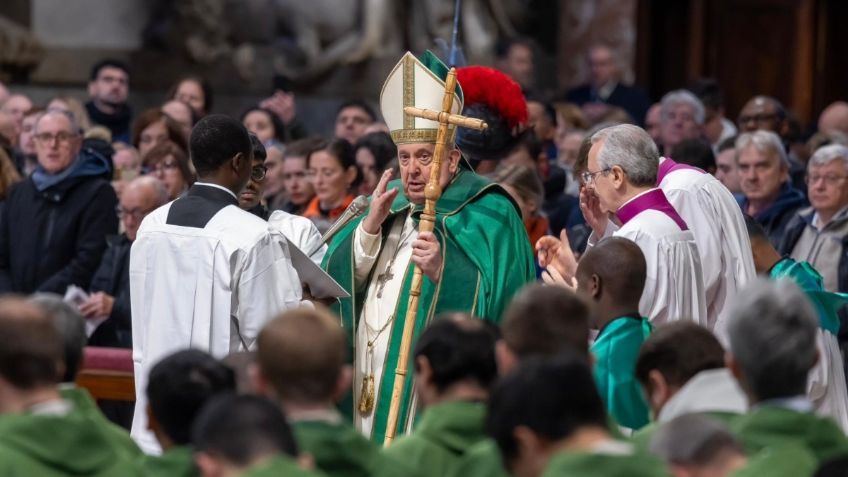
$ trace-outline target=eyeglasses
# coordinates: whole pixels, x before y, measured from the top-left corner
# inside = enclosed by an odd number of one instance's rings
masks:
[[[55,141],[62,145],[66,145],[78,135],[67,132],[60,132],[56,134],[48,133],[40,133],[33,136],[36,141],[44,145],[51,145]]]
[[[139,222],[141,220],[152,211],[150,210],[130,209],[126,209],[120,206],[119,205],[116,209],[117,214],[120,219],[128,218],[132,218]]]
[[[591,185],[595,180],[596,176],[608,173],[611,169],[609,167],[596,172],[591,172],[587,171],[582,173],[580,177],[584,185]]]
[[[738,119],[738,124],[742,125],[751,122],[758,124],[760,124],[777,119],[778,115],[775,113],[759,113],[761,114],[749,115],[740,115]]]
[[[816,183],[820,180],[823,180],[826,185],[831,186],[838,186],[848,177],[844,176],[839,176],[831,174],[821,175],[815,174],[813,175],[807,175],[805,178],[805,183],[808,185],[812,185]]]
[[[267,167],[263,166],[254,166],[251,171],[250,178],[254,181],[258,182],[263,181],[266,176],[267,172]]]

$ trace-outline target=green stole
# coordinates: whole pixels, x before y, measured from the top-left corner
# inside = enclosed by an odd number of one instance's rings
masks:
[[[412,433],[399,439],[383,451],[385,455],[407,462],[424,476],[443,477],[458,464],[463,455],[475,445],[485,440],[484,424],[486,408],[483,402],[459,401],[451,401],[427,407]]]
[[[840,308],[848,303],[848,294],[829,292],[824,290],[822,277],[809,263],[796,261],[790,258],[783,258],[773,266],[769,273],[769,277],[773,280],[784,278],[794,281],[806,294],[815,308],[819,318],[821,328],[828,331],[834,336],[838,335],[840,326],[839,318],[837,314]]]
[[[598,390],[607,406],[608,413],[622,426],[636,430],[641,428],[649,422],[649,410],[640,386],[635,377],[635,364],[641,346],[653,329],[648,320],[635,314],[617,318],[604,325],[590,350],[595,358],[594,375]]]
[[[424,277],[414,331],[415,340],[436,314],[453,311],[466,312],[496,324],[512,296],[523,286],[536,280],[532,249],[516,205],[503,188],[470,171],[460,169],[437,203],[434,233],[439,241],[444,265],[439,283],[435,284]],[[354,232],[367,212],[341,230],[331,243],[323,262],[324,269],[353,296],[338,301],[333,308],[340,318],[351,345],[355,343],[358,320],[361,314],[370,277],[358,289],[354,283]],[[406,312],[414,265],[410,260],[390,330],[390,343],[374,410],[373,440],[381,445],[384,438]],[[391,206],[391,213],[382,226],[383,244],[394,220],[404,220],[411,209],[414,221],[419,221],[423,206],[410,203],[401,190]],[[402,435],[409,421],[414,367],[410,356],[409,369],[404,388],[396,435]],[[341,412],[351,417],[356,410],[351,397],[341,403]],[[400,180],[389,183],[389,189],[401,188]]]

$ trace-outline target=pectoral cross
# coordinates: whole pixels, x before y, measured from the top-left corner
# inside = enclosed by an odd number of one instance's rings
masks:
[[[389,263],[384,273],[378,275],[377,280],[378,287],[376,296],[378,298],[382,298],[382,294],[386,283],[394,278],[394,276],[390,269],[393,263]]]

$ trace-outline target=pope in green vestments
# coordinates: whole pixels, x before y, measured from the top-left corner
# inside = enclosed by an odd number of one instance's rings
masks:
[[[104,424],[105,418],[94,416],[90,409],[75,404],[75,400],[64,398],[60,406],[66,408],[43,414],[13,414],[0,416],[0,476],[33,476],[44,477],[77,475],[94,477],[119,476],[144,476],[138,458],[124,440],[118,439],[114,431]],[[76,393],[75,399],[85,399],[84,395]]]
[[[641,345],[648,337],[653,328],[648,320],[636,315],[616,318],[603,327],[591,348],[595,361],[593,371],[598,390],[606,405],[608,413],[622,426],[636,430],[641,428],[649,422],[649,410],[639,383],[635,377],[635,365]]]
[[[486,439],[484,424],[486,408],[484,402],[462,401],[450,401],[430,406],[426,409],[417,424],[413,433],[399,439],[383,451],[385,455],[407,462],[423,476],[444,477],[458,464],[465,452]]]
[[[408,52],[390,73],[381,93],[381,109],[394,141],[398,145],[401,180],[390,182],[385,191],[377,190],[367,212],[341,230],[329,246],[322,266],[353,296],[339,301],[334,307],[353,346],[354,369],[353,400],[342,401],[341,412],[353,417],[357,429],[381,444],[384,439],[414,267],[415,236],[423,207],[423,184],[429,171],[435,146],[437,123],[409,115],[403,109],[404,105],[441,111],[447,67],[428,51],[420,60]],[[452,149],[455,128],[451,126],[442,171],[442,194],[437,203],[434,235],[441,261],[438,279],[434,280],[425,273],[414,327],[413,342],[431,320],[441,312],[465,312],[496,323],[510,299],[522,286],[535,280],[532,250],[516,204],[504,189],[460,165],[458,150]],[[405,379],[396,434],[400,435],[414,423],[412,366]],[[386,196],[395,198],[385,204],[385,214],[376,233],[364,231],[370,215],[383,210],[383,204],[374,205]],[[462,108],[461,89],[458,85],[452,111],[457,114]],[[361,251],[365,240],[375,248],[374,256]],[[368,263],[364,275],[360,269],[362,263]]]

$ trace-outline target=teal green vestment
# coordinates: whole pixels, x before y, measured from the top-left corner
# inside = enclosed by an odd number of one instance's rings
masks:
[[[649,421],[649,409],[642,392],[641,387],[635,376],[635,366],[640,348],[651,332],[652,327],[648,320],[636,315],[616,318],[603,327],[590,350],[595,357],[594,375],[598,390],[606,404],[608,413],[622,426],[636,430],[646,425]]]
[[[828,331],[834,336],[838,336],[840,325],[838,314],[839,309],[848,303],[848,294],[824,291],[822,276],[807,262],[798,262],[790,258],[784,258],[773,266],[769,273],[769,277],[773,280],[784,278],[794,281],[806,294],[815,308],[819,319],[821,328]]]

